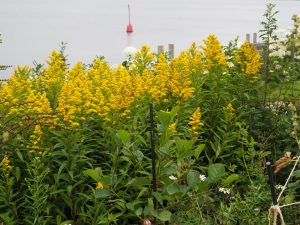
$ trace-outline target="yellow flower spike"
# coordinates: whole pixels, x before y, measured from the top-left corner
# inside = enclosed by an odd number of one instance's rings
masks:
[[[5,170],[6,172],[10,170],[11,168],[12,170],[12,166],[8,155],[6,153],[3,157],[2,162],[1,160],[1,164],[4,172]]]
[[[177,132],[176,127],[176,123],[171,123],[168,128],[168,130],[174,133],[176,133]]]
[[[62,88],[58,106],[57,111],[59,116],[63,118],[68,123],[72,126],[79,126],[81,122],[85,120],[87,115],[91,113],[90,109],[94,109],[95,103],[90,101],[96,100],[92,92],[92,82],[88,80],[85,74],[83,69],[83,65],[79,62],[79,63],[75,64],[71,71],[68,73],[66,81]]]
[[[230,112],[234,113],[235,111],[231,103],[229,102],[226,107],[226,109]]]
[[[103,184],[99,181],[96,186],[96,190],[101,189],[103,189],[104,188]]]
[[[197,135],[200,128],[201,128],[205,125],[204,124],[201,120],[201,114],[200,107],[197,107],[197,108],[194,112],[189,119],[189,123],[188,123],[190,126],[191,127],[190,130],[192,134],[193,135]]]
[[[203,50],[204,55],[206,62],[205,66],[206,66],[207,69],[209,69],[217,65],[224,66],[226,65],[226,57],[222,50],[222,48],[221,43],[220,43],[215,35],[209,35],[206,40],[202,41],[205,43],[205,46],[201,46],[201,47]]]
[[[226,107],[226,111],[230,118],[234,117],[235,113],[235,110],[230,102],[229,102]]]
[[[173,97],[177,98],[177,102],[189,100],[187,99],[193,95],[194,89],[191,85],[191,81],[189,76],[191,71],[190,70],[188,59],[188,54],[185,52],[181,52],[179,56],[178,57],[173,59],[171,64],[172,70],[172,80],[171,78],[169,82],[170,92],[171,92]]]
[[[251,45],[251,47],[247,39],[237,52],[236,56],[235,57],[237,64],[241,66],[242,72],[248,75],[252,75],[255,78],[254,76],[258,73],[262,65],[262,64],[260,60],[260,55],[258,51],[256,49],[254,45]]]

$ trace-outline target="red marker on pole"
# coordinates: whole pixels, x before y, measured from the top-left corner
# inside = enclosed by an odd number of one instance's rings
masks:
[[[128,3],[128,9],[129,23],[127,26],[127,31],[126,29],[127,33],[133,32],[133,26],[131,25],[130,16],[130,6]]]

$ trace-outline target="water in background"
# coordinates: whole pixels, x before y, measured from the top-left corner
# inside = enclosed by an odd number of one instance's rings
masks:
[[[129,45],[137,48],[145,44],[150,45],[153,51],[157,51],[157,46],[163,44],[166,48],[169,43],[175,44],[175,55],[188,48],[193,41],[199,44],[211,33],[216,34],[220,40],[224,44],[238,36],[244,41],[246,33],[258,32],[266,4],[271,1],[262,0],[126,0],[42,0],[8,0],[0,0],[0,31],[3,35],[3,43],[0,47],[0,65],[31,65],[34,60],[43,64],[53,49],[58,49],[61,41],[68,43],[67,48],[69,63],[73,64],[79,60],[89,64],[97,56],[104,56],[110,64],[117,64],[123,61],[122,50]],[[272,2],[276,4],[276,9],[280,11],[277,18],[279,27],[286,28],[292,25],[291,17],[294,13],[300,15],[300,0],[278,0]],[[131,6],[131,22],[135,31],[129,35],[125,32],[128,21],[127,6],[128,2]],[[0,79],[6,78],[11,74],[12,69],[5,71],[0,71]]]

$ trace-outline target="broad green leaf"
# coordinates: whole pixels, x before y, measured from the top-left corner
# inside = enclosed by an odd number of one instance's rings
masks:
[[[115,185],[115,184],[117,181],[117,175],[115,174],[111,174],[107,175],[103,176],[103,177],[101,181],[103,183],[104,187],[111,186]]]
[[[210,180],[214,182],[218,181],[221,177],[225,175],[225,168],[223,164],[213,164],[208,167],[208,176]]]
[[[158,192],[154,192],[152,193],[156,200],[162,205],[163,205],[163,197],[161,193]]]
[[[126,204],[127,209],[134,211],[135,211],[134,206],[135,205],[131,202],[127,203]]]
[[[187,183],[191,188],[195,188],[197,184],[198,185],[200,183],[199,176],[199,172],[195,171],[190,171],[187,175]]]
[[[144,156],[144,154],[139,150],[134,151],[133,153],[139,162],[141,162],[143,160]]]
[[[95,192],[95,198],[105,198],[109,196],[110,196],[110,192],[106,189],[97,189]]]
[[[143,211],[145,216],[152,215],[154,214],[154,209],[153,205],[147,205],[144,209]]]
[[[123,144],[126,144],[130,139],[130,133],[126,132],[128,131],[123,130],[119,130],[117,131],[117,135],[121,140]]]
[[[173,194],[181,192],[180,187],[178,184],[174,183],[171,184],[167,186],[167,190],[168,194],[173,195]]]
[[[185,151],[190,150],[192,149],[194,141],[192,140],[188,140],[182,139],[182,143]]]
[[[226,186],[239,179],[239,175],[237,174],[231,174],[230,176],[226,178],[223,182],[223,186]]]
[[[172,120],[171,117],[170,113],[168,112],[160,111],[158,113],[157,112],[158,118],[162,126],[162,130],[163,128],[162,132],[163,131],[167,129]]]
[[[295,177],[300,178],[300,170],[298,170],[294,171],[294,174],[293,174]]]
[[[84,174],[85,175],[91,177],[94,181],[99,182],[101,178],[99,173],[100,172],[94,169],[88,169],[83,172]]]
[[[144,208],[140,207],[136,210],[135,209],[135,213],[137,216],[141,216],[143,211],[143,209]]]
[[[162,210],[158,215],[158,219],[162,221],[170,221],[172,214],[170,211],[166,210]]]
[[[205,144],[200,144],[194,151],[194,155],[196,159],[198,159],[200,154],[201,154],[205,147]]]
[[[209,182],[206,178],[206,180],[202,182],[201,181],[198,187],[198,192],[207,192],[209,189]]]

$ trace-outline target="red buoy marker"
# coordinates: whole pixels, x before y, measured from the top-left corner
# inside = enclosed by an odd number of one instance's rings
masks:
[[[128,3],[128,9],[129,23],[127,26],[127,31],[126,29],[127,33],[129,33],[133,32],[133,26],[131,25],[130,16],[130,6]]]

